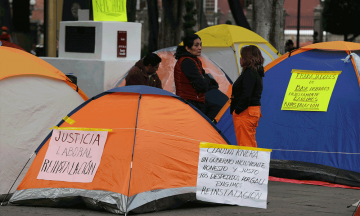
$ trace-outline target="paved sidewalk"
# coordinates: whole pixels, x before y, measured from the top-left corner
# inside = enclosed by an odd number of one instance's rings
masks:
[[[360,190],[351,189],[335,188],[326,187],[322,186],[304,185],[269,181],[268,205],[268,209],[261,209],[246,207],[224,205],[218,206],[214,206],[194,204],[189,204],[177,209],[163,211],[144,214],[150,216],[164,216],[168,215],[175,216],[190,216],[194,215],[203,216],[216,216],[245,215],[268,216],[314,216],[326,216],[330,215],[335,216],[351,216],[356,207],[346,207],[360,200]],[[95,211],[84,208],[64,208],[32,207],[7,205],[9,206],[0,206],[0,216],[10,215],[25,216],[57,215],[76,216],[115,215],[104,211]]]

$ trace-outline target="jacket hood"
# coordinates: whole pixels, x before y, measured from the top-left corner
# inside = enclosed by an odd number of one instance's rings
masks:
[[[135,67],[136,66],[143,70],[144,71],[145,71],[145,67],[143,63],[143,60],[141,59],[135,63]]]
[[[140,60],[139,61],[135,63],[135,66],[139,67],[144,73],[146,75],[152,75],[156,73],[155,69],[151,68],[148,72],[146,69],[143,63],[143,60],[142,59]]]
[[[174,53],[175,59],[178,59],[176,60],[180,59],[182,57],[188,57],[197,58],[197,56],[193,55],[187,51],[186,50],[184,46],[178,46],[178,47],[175,54]]]

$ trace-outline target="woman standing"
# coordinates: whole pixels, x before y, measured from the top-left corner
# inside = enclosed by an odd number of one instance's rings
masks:
[[[255,46],[252,45],[241,48],[241,54],[240,63],[243,69],[242,73],[234,83],[232,89],[232,93],[230,111],[233,117],[234,126],[237,140],[237,145],[242,146],[257,147],[257,143],[255,139],[256,128],[258,125],[259,120],[261,116],[261,112],[260,108],[261,104],[260,101],[263,88],[263,84],[262,77],[264,77],[264,71],[263,66],[264,60],[259,49]]]
[[[174,77],[176,92],[176,94],[196,107],[205,114],[206,112],[205,97],[205,93],[207,89],[207,84],[204,76],[205,74],[201,61],[197,57],[201,55],[202,45],[201,40],[199,36],[195,34],[192,34],[185,37],[183,41],[184,46],[178,46],[175,54],[175,58],[178,59],[174,68]]]

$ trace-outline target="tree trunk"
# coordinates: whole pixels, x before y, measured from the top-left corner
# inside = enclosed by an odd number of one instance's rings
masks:
[[[136,1],[132,0],[127,0],[126,4],[127,16],[127,21],[130,22],[135,22],[136,18]]]
[[[253,0],[253,31],[260,35],[265,39],[273,46],[277,49],[279,53],[284,53],[284,12],[283,8],[284,0]]]
[[[30,11],[30,4],[28,0],[13,0],[13,4],[12,2],[13,8],[13,19],[14,31],[19,32],[26,33],[30,32],[30,17],[29,19]]]
[[[196,32],[208,27],[207,20],[204,12],[204,8],[203,10],[202,7],[201,3],[205,4],[204,0],[195,0],[196,4],[197,14],[197,19],[198,27],[196,28]]]
[[[157,0],[147,0],[148,10],[148,14],[149,18],[148,19],[149,25],[149,29],[148,50],[149,52],[153,52],[157,50],[158,50],[158,45],[159,25],[158,20],[159,16],[158,9],[158,4]]]
[[[250,26],[244,14],[243,9],[239,0],[228,0],[228,3],[231,10],[231,12],[235,21],[237,25],[247,29],[251,30]]]
[[[167,1],[162,1],[162,6],[163,6],[161,18],[161,22],[159,32],[159,41],[158,46],[159,49],[178,45],[181,41],[182,32],[181,27],[183,22],[182,15],[183,17],[184,5],[184,1],[182,0],[165,0]]]
[[[12,24],[11,14],[10,5],[8,0],[0,0],[0,26],[4,26],[8,27],[10,33],[13,29],[13,22]]]

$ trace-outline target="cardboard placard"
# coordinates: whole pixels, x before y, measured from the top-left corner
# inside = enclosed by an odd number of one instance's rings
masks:
[[[87,183],[92,182],[100,163],[105,144],[107,137],[108,131],[87,131],[65,130],[60,130],[54,129],[50,141],[46,154],[39,173],[37,179],[72,182],[80,182]]]
[[[228,204],[261,208],[267,209],[267,197],[270,156],[271,150],[267,149],[255,148],[229,145],[225,145],[208,143],[201,143],[200,147],[196,198],[203,201]]]
[[[127,22],[127,21],[126,0],[92,0],[93,8],[93,17],[94,21],[118,21]]]
[[[291,78],[288,85],[285,95],[281,110],[306,111],[322,111],[326,112],[328,107],[333,90],[339,74],[342,72],[340,71],[319,71],[301,70],[293,69]]]

